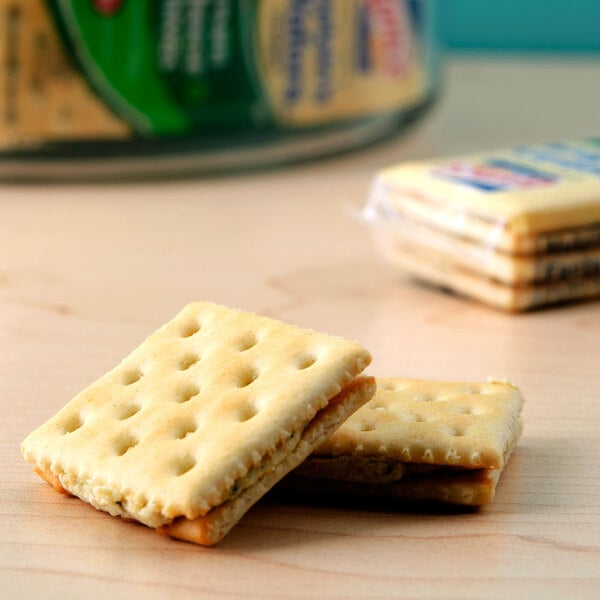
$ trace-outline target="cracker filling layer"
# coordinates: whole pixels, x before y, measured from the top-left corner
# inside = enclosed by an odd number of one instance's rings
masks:
[[[391,483],[410,478],[429,475],[433,473],[440,475],[457,475],[472,474],[483,469],[470,469],[463,467],[444,465],[417,463],[405,463],[375,456],[338,455],[334,457],[312,456],[296,469],[296,473],[302,476],[312,478],[321,478],[360,483]]]

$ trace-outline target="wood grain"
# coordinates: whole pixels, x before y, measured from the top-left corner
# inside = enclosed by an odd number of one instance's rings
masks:
[[[450,67],[445,94],[426,121],[399,138],[364,151],[315,164],[225,178],[144,184],[85,186],[0,186],[0,429],[0,588],[5,598],[339,598],[595,598],[600,588],[600,302],[587,302],[513,317],[405,280],[382,263],[364,226],[352,217],[352,209],[362,204],[375,169],[405,157],[422,157],[551,139],[584,137],[597,117],[598,62],[455,62]],[[463,380],[505,377],[521,386],[526,398],[524,434],[500,482],[495,503],[478,512],[430,511],[370,505],[335,506],[266,499],[253,508],[221,544],[210,550],[167,539],[146,528],[109,517],[73,498],[61,497],[36,477],[20,457],[19,441],[87,384],[107,370],[188,301],[208,299],[360,340],[374,353],[371,374]]]

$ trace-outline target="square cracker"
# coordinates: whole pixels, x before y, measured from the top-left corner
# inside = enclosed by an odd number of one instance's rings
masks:
[[[491,501],[500,474],[521,433],[522,426],[520,414],[524,400],[519,390],[511,384],[495,380],[486,383],[442,382],[392,378],[379,378],[376,395],[352,416],[293,473],[297,489],[316,487],[321,491],[342,491],[348,493],[363,493],[413,499],[441,500],[457,504],[478,505]]]
[[[36,471],[57,489],[78,496],[99,509],[137,521],[170,535],[207,545],[217,543],[260,496],[299,463],[349,415],[374,394],[374,378],[357,377],[371,360],[370,353],[357,343],[213,304],[202,302],[190,304],[148,338],[121,363],[75,397],[52,418],[30,434],[22,444],[23,455]]]

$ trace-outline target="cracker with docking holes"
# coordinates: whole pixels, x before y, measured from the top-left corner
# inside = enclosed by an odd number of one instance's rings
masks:
[[[286,481],[286,485],[302,491],[314,489],[324,492],[337,492],[398,498],[440,501],[464,505],[476,506],[490,502],[494,496],[497,481],[523,429],[520,415],[524,400],[519,390],[511,384],[491,379],[485,383],[443,382],[390,378],[378,378],[376,395],[355,413],[302,464]]]
[[[248,508],[289,471],[298,465],[354,411],[374,394],[375,383],[372,377],[359,376],[371,359],[369,352],[357,343],[214,304],[198,302],[186,306],[182,312],[151,335],[120,364],[76,396],[51,419],[31,433],[22,444],[23,457],[57,490],[70,493],[109,513],[136,520],[167,535],[206,545],[216,544],[235,525]]]

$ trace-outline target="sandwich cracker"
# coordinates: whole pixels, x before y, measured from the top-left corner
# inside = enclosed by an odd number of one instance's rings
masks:
[[[373,378],[358,376],[371,360],[370,353],[357,343],[209,303],[190,303],[179,315],[156,331],[116,367],[76,396],[52,418],[29,435],[22,445],[23,455],[48,482],[108,513],[135,520],[174,536],[210,546],[220,540],[258,498],[301,461],[352,412],[371,397],[375,389]]]
[[[522,311],[553,304],[591,298],[600,294],[600,275],[562,279],[535,284],[509,285],[481,275],[453,261],[443,254],[432,250],[422,251],[413,249],[399,252],[390,257],[392,263],[417,280],[442,287],[461,295],[469,296],[497,308],[508,311]]]
[[[520,414],[524,400],[519,390],[511,384],[494,380],[483,383],[443,382],[390,378],[378,378],[376,395],[353,415],[296,470],[293,478],[300,489],[315,487],[321,490],[416,499],[440,500],[457,504],[478,505],[491,501],[500,474],[520,435],[522,427]]]

